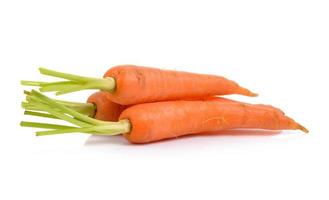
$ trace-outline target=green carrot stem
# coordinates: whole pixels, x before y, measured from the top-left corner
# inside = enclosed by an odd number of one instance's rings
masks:
[[[39,85],[41,85],[45,87],[56,85],[66,85],[75,84],[79,82],[73,81],[59,81],[57,82],[44,82]]]
[[[73,86],[64,88],[60,89],[60,88],[55,91],[58,91],[54,94],[59,95],[61,95],[75,92],[88,89],[93,89],[91,88],[90,88],[85,85],[83,87],[80,85],[75,85]],[[42,88],[39,90],[42,91]]]
[[[52,99],[56,102],[74,110],[77,112],[82,113],[80,114],[86,115],[90,117],[93,117],[95,114],[96,110],[96,106],[92,103],[88,103],[74,102],[60,100]]]
[[[64,86],[62,85],[55,84],[51,86],[51,91],[58,91],[54,94],[59,95],[60,95],[74,92],[83,90],[92,89],[98,89],[103,91],[112,92],[114,91],[115,87],[115,82],[113,78],[107,77],[108,78],[96,79],[96,78],[86,82],[80,82],[73,84]],[[49,86],[45,86],[41,85],[40,90],[41,91],[45,92],[49,90]]]
[[[51,116],[47,115],[44,113],[41,114],[37,112],[32,112],[35,111],[47,111],[46,107],[47,109],[48,107],[44,105],[46,104],[32,102],[28,101],[30,102],[22,102],[22,108],[25,108],[23,109],[28,110],[26,113],[26,115],[31,115],[44,117],[53,118],[59,118],[52,115]],[[95,115],[96,109],[94,105],[90,103],[87,103],[83,104],[77,103],[75,106],[73,102],[69,103],[63,102],[64,103],[58,102],[82,114],[87,116],[92,117]],[[54,111],[59,111],[60,113],[60,110],[56,108],[53,108]]]
[[[92,117],[95,115],[96,109],[95,105],[91,103],[87,103],[73,102],[60,100],[54,99],[52,99],[56,102],[72,109],[84,115],[86,115],[90,117]],[[40,111],[39,107],[40,101],[34,97],[34,99],[31,95],[30,92],[24,91],[25,95],[26,93],[26,98],[27,102],[22,102],[22,106],[24,109],[37,111],[39,110]]]
[[[47,112],[47,109],[49,109],[49,107],[43,104],[37,103],[39,104],[35,103],[27,102],[22,102],[22,108],[23,108],[27,111],[36,112],[34,111],[41,112]],[[53,108],[54,111],[59,111],[60,113],[60,110],[55,108]]]
[[[85,103],[85,105],[70,105],[72,106],[64,104],[62,105],[65,105],[70,108],[76,111],[77,112],[90,117],[94,117],[95,116],[96,108],[94,104],[89,103]]]
[[[59,111],[52,110],[52,108],[43,108],[42,107],[43,111],[45,111],[59,118],[60,119],[64,120],[71,123],[75,125],[84,127],[89,126],[89,125],[90,124],[83,121],[78,120],[80,119],[75,119],[75,118],[68,115]]]
[[[45,83],[47,82],[32,81],[22,80],[21,83],[21,85],[30,86],[40,86]]]
[[[39,85],[41,86],[40,91],[43,92],[48,92],[62,90],[66,88],[74,87],[79,86],[79,83],[71,81],[59,81],[61,82],[56,82],[43,84]]]
[[[105,135],[118,135],[129,131],[129,126],[126,122],[126,124],[118,124],[103,125],[99,126],[95,126],[80,128],[74,128],[62,129],[47,131],[41,131],[37,132],[37,136],[52,135],[57,134],[70,133],[74,133],[79,132],[92,134]]]
[[[24,115],[36,116],[40,117],[51,118],[57,119],[59,118],[55,116],[50,114],[38,112],[30,111],[26,110],[24,113]]]
[[[125,133],[129,133],[131,129],[131,125],[129,120],[121,120],[118,122],[107,122],[99,120],[94,119],[83,115],[68,107],[34,90],[25,94],[29,95],[27,104],[31,106],[40,111],[44,114],[51,115],[75,125],[79,127],[74,127],[54,124],[50,124],[31,122],[22,122],[21,124],[22,126],[42,128],[51,129],[55,130],[41,131],[37,132],[37,135],[47,135],[67,133],[80,132],[91,134],[111,135],[115,135]],[[35,113],[30,111],[26,111],[34,115],[39,115],[39,113]]]
[[[93,78],[81,76],[76,75],[67,73],[63,73],[58,71],[51,70],[46,68],[40,67],[39,70],[40,73],[46,75],[61,78],[73,81],[77,81],[78,82],[83,81],[85,82],[93,79]]]
[[[40,91],[45,92],[52,92],[50,91],[57,92],[54,94],[59,95],[83,90],[92,89],[97,89],[105,91],[112,92],[115,90],[116,84],[114,78],[109,77],[103,78],[95,78],[83,76],[73,75],[75,74],[64,73],[44,68],[39,68],[40,73],[45,75],[65,79],[68,81],[49,82],[27,81],[21,81],[22,85],[32,86],[36,86],[40,88]]]
[[[43,111],[52,115],[58,118],[69,122],[78,126],[84,126],[82,127],[89,126],[89,124],[74,118],[75,117],[70,116],[63,112],[62,111],[62,110],[55,106],[50,106],[46,104],[40,99],[32,94],[37,91],[32,91],[31,95],[29,99],[34,99],[39,103],[36,103],[29,105],[24,102],[22,104],[23,108],[27,109],[28,110]],[[27,103],[32,103],[30,102],[29,102]]]
[[[61,111],[66,113],[82,121],[87,122],[91,124],[100,124],[101,122],[99,121],[84,115],[66,107],[65,106],[58,103],[45,96],[40,93],[36,92],[37,91],[32,90],[31,95],[32,93],[35,97],[39,97],[38,98],[51,106],[55,107],[61,110]]]
[[[20,126],[25,127],[41,128],[52,129],[65,129],[74,128],[74,127],[62,125],[50,124],[46,123],[42,123],[30,122],[22,121],[20,124]]]

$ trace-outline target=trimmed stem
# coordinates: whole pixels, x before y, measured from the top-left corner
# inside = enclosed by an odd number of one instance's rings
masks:
[[[66,126],[62,125],[41,123],[29,122],[22,122],[20,126],[29,127],[52,129],[53,130],[41,131],[37,132],[38,136],[44,135],[48,135],[68,133],[81,132],[91,134],[112,135],[116,135],[124,133],[129,133],[131,128],[130,120],[121,120],[117,122],[107,122],[99,120],[94,119],[83,115],[68,107],[55,101],[40,93],[36,91],[32,90],[32,92],[25,92],[29,97],[26,99],[28,100],[27,104],[31,103],[36,110],[42,111],[42,113],[38,112],[33,112],[28,109],[25,113],[36,116],[41,116],[43,117],[48,115],[68,122],[77,126]],[[73,103],[69,102],[68,104]]]
[[[23,80],[21,81],[21,85],[30,86],[40,86],[41,84],[45,84],[46,82],[33,81],[29,81]]]
[[[118,122],[117,124],[104,125],[100,126],[96,126],[80,128],[74,128],[60,129],[48,131],[41,131],[37,132],[37,136],[52,135],[56,134],[71,133],[80,132],[92,134],[105,135],[118,135],[123,133],[124,132],[129,131],[129,124],[127,123]]]
[[[80,113],[87,116],[92,117],[95,115],[96,110],[96,106],[94,104],[90,103],[85,103],[73,102],[58,100],[54,100],[58,103],[63,105]]]
[[[50,114],[39,112],[29,111],[25,111],[24,114],[25,115],[35,116],[40,117],[50,118],[59,119],[55,116]]]
[[[98,124],[101,123],[97,120],[84,115],[73,110],[69,108],[54,101],[46,96],[41,94],[41,93],[34,91],[32,91],[31,95],[34,95],[35,98],[49,105],[62,111],[62,112],[75,117],[76,118],[81,121],[93,124]],[[48,111],[47,109],[46,111]]]
[[[88,126],[88,124],[82,121],[80,121],[62,112],[58,107],[54,107],[53,105],[50,106],[42,102],[36,97],[32,95],[29,96],[31,97],[26,99],[28,99],[28,103],[23,102],[22,105],[23,108],[27,110],[42,111],[54,116],[60,119],[62,119],[76,125],[81,126]],[[34,101],[33,106],[26,105],[28,104],[32,104],[33,100],[37,102],[36,104]]]
[[[78,112],[84,115],[86,115],[90,117],[94,117],[96,111],[96,107],[94,104],[90,103],[86,103],[74,102],[52,99],[54,101],[65,106]],[[24,91],[25,95],[26,93],[26,98],[27,102],[22,102],[22,106],[24,109],[36,111],[43,111],[41,110],[40,109],[39,102],[37,102],[33,101],[32,96],[31,98],[30,92]]]
[[[19,124],[23,127],[28,127],[39,128],[56,129],[63,129],[74,128],[74,127],[62,125],[51,124],[45,123],[41,123],[29,122],[23,121]]]
[[[39,87],[41,92],[56,92],[56,95],[60,95],[73,92],[90,89],[97,89],[109,92],[113,92],[116,86],[115,79],[111,77],[101,78],[94,78],[82,76],[74,75],[75,74],[64,73],[44,68],[39,68],[40,73],[45,75],[59,78],[66,79],[66,81],[51,82],[25,81],[21,81],[21,85],[34,86]]]

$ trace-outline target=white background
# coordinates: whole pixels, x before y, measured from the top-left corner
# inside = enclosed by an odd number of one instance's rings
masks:
[[[328,74],[326,70],[329,66],[329,10],[328,1],[309,0],[243,1],[127,1],[21,1],[0,1],[1,132],[0,145],[0,199],[207,199],[329,199],[328,185],[329,175],[328,154],[329,150],[328,115]],[[100,137],[81,134],[70,134],[36,138],[32,129],[18,127],[19,120],[42,120],[23,116],[20,104],[23,87],[18,84],[20,79],[45,80],[37,71],[38,66],[91,76],[102,76],[105,70],[114,65],[127,63],[196,72],[224,75],[259,93],[259,98],[231,96],[232,98],[249,102],[271,104],[282,108],[285,112],[310,129],[310,134],[305,135],[297,131],[284,131],[277,135],[233,134],[228,133],[216,136],[187,137],[146,145],[131,145],[121,137]],[[63,98],[85,101],[90,91],[64,96]]]

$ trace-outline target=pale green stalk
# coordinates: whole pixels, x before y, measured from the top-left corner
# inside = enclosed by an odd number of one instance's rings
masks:
[[[52,124],[33,122],[21,122],[21,126],[39,128],[52,129],[50,130],[36,132],[38,136],[44,135],[48,135],[68,133],[81,132],[91,134],[112,135],[116,135],[130,132],[131,126],[129,120],[121,120],[117,122],[109,122],[98,120],[92,118],[79,113],[72,109],[51,99],[44,95],[34,90],[24,93],[28,95],[27,102],[22,103],[23,107],[26,108],[25,114],[44,117],[57,118],[68,122],[76,126],[68,126],[64,125]],[[39,111],[37,112],[29,110],[29,105],[35,109]]]
[[[66,79],[66,81],[49,82],[29,81],[21,81],[21,85],[34,86],[39,87],[40,92],[56,92],[56,95],[60,95],[73,92],[90,89],[98,89],[103,91],[112,92],[114,91],[116,86],[115,79],[110,77],[102,78],[94,78],[82,76],[74,75],[75,74],[64,73],[44,68],[39,68],[40,73],[44,75],[51,76],[59,78]]]

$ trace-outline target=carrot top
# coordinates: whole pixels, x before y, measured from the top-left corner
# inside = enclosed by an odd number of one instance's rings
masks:
[[[127,120],[121,120],[117,122],[107,122],[91,118],[72,109],[60,103],[55,100],[51,99],[44,95],[39,92],[33,90],[30,92],[26,92],[27,96],[27,105],[22,107],[26,109],[25,114],[30,114],[36,116],[55,118],[63,120],[70,123],[75,126],[72,126],[31,122],[22,121],[20,125],[24,127],[29,127],[51,129],[49,130],[36,132],[37,137],[38,136],[67,133],[80,132],[91,134],[110,135],[116,135],[124,133],[128,133],[130,130],[130,122]],[[38,112],[32,111],[34,110],[38,110]],[[33,108],[29,107],[33,105]]]
[[[35,86],[40,87],[40,92],[49,92],[56,91],[55,95],[60,95],[73,92],[89,89],[98,89],[111,92],[115,90],[116,84],[114,78],[109,77],[103,78],[95,78],[83,76],[73,75],[75,74],[64,73],[40,67],[39,72],[44,75],[51,76],[59,78],[66,79],[66,81],[50,82],[28,81],[23,80],[21,83],[22,85],[31,86]]]
[[[27,115],[31,115],[43,117],[54,118],[58,118],[53,115],[39,112],[36,111],[43,111],[41,105],[40,107],[40,102],[33,101],[33,95],[31,95],[31,92],[25,91],[24,90],[24,94],[26,95],[26,101],[23,101],[21,105],[26,110],[24,114]],[[53,101],[57,102],[57,103],[65,106],[87,116],[92,117],[95,115],[96,110],[96,106],[92,103],[84,103],[67,101],[52,99]]]

